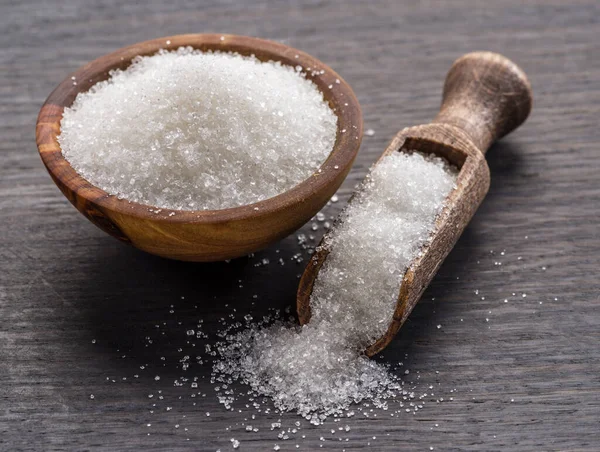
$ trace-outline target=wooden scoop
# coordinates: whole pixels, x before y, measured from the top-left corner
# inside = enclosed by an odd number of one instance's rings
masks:
[[[367,348],[364,353],[370,357],[387,346],[403,324],[481,203],[489,188],[490,176],[484,154],[494,141],[506,135],[523,123],[530,113],[532,102],[531,86],[523,70],[504,56],[488,52],[473,52],[465,55],[455,61],[446,78],[441,109],[432,123],[408,128],[400,131],[387,148],[382,157],[392,153],[410,150],[433,153],[445,158],[460,169],[456,187],[448,196],[444,212],[437,217],[435,229],[431,239],[423,248],[423,253],[413,261],[404,274],[394,314],[386,333]],[[305,325],[311,318],[310,299],[314,282],[328,254],[327,250],[322,249],[314,254],[301,279],[297,297],[297,310],[300,323]]]

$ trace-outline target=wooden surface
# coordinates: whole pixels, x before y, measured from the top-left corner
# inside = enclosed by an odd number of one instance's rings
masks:
[[[233,450],[229,438],[240,440],[240,450],[271,450],[276,443],[284,450],[506,450],[598,450],[600,446],[600,325],[598,268],[600,205],[600,4],[595,0],[401,2],[396,0],[346,1],[193,2],[187,1],[99,2],[3,0],[0,7],[0,131],[0,450]],[[220,319],[292,306],[302,266],[289,258],[302,251],[293,235],[263,253],[226,264],[187,264],[151,257],[109,237],[80,216],[53,185],[37,154],[33,130],[39,106],[64,76],[91,59],[125,45],[155,37],[188,32],[227,32],[276,39],[303,50],[327,63],[351,84],[362,106],[366,128],[376,132],[365,140],[339,202],[328,207],[327,214],[335,215],[352,188],[400,128],[430,121],[438,111],[444,75],[455,57],[472,50],[500,51],[523,67],[537,97],[528,123],[486,153],[491,172],[490,193],[384,357],[387,363],[403,362],[407,384],[435,394],[417,414],[363,416],[312,428],[303,421],[301,431],[285,442],[269,426],[280,418],[286,427],[298,420],[296,415],[261,414],[252,423],[260,431],[248,434],[242,425],[253,412],[240,405],[227,412],[215,397],[208,364],[192,363],[185,372],[179,360],[195,354],[222,327]],[[209,339],[189,341],[186,332],[201,320]],[[190,381],[196,376],[202,396],[191,397]],[[342,435],[330,431],[347,423],[352,429]],[[172,384],[183,376],[191,379],[183,387]],[[265,256],[271,264],[255,266]]]

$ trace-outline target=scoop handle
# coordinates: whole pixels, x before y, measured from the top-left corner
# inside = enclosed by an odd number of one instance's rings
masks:
[[[511,132],[524,122],[532,108],[532,93],[531,86],[524,71],[513,62],[502,55],[490,52],[472,52],[464,55],[455,61],[447,74],[444,86],[442,103],[440,111],[433,122],[447,124],[461,129],[484,154],[492,143]]]

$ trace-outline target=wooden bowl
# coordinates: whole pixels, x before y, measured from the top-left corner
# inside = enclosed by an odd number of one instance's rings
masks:
[[[53,180],[67,198],[84,216],[101,229],[120,240],[152,254],[174,259],[192,261],[215,261],[238,257],[263,248],[288,235],[305,223],[320,210],[340,186],[351,168],[362,139],[362,118],[359,104],[350,86],[330,68],[308,54],[279,43],[249,37],[214,34],[189,34],[162,38],[135,44],[94,60],[67,77],[50,95],[40,110],[36,126],[36,140],[41,157]],[[158,214],[150,211],[154,207],[116,198],[91,184],[76,172],[63,156],[57,138],[61,133],[60,123],[64,109],[72,104],[78,93],[87,91],[92,85],[109,77],[109,70],[127,68],[135,56],[155,54],[160,49],[174,50],[182,46],[188,46],[205,51],[223,51],[255,56],[262,61],[275,60],[290,66],[301,66],[307,78],[314,82],[338,118],[336,141],[330,154],[319,170],[310,177],[286,192],[254,204],[220,210],[178,211],[164,209]]]

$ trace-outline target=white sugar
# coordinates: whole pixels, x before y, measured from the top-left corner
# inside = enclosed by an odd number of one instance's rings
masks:
[[[414,153],[395,153],[386,157],[375,167],[352,202],[341,216],[339,224],[325,237],[324,245],[330,252],[315,283],[311,299],[312,317],[310,323],[302,327],[280,322],[266,328],[256,326],[229,337],[219,348],[222,359],[215,366],[216,375],[231,376],[248,384],[256,394],[269,396],[279,410],[299,412],[313,423],[320,423],[329,415],[341,414],[351,403],[369,400],[377,407],[384,407],[386,399],[400,389],[400,381],[384,366],[362,355],[362,350],[385,332],[391,320],[404,272],[430,237],[448,194],[455,186],[457,171],[440,158]]]
[[[228,53],[203,53],[186,47],[173,52],[162,51],[151,57],[137,57],[126,71],[112,71],[110,78],[93,86],[88,92],[79,94],[71,107],[64,110],[59,139],[63,153],[74,169],[90,182],[109,193],[131,201],[177,210],[221,209],[259,202],[288,190],[310,176],[325,160],[333,148],[336,136],[337,118],[315,85],[294,68],[275,62],[261,62],[255,58]]]
[[[324,247],[330,251],[315,283],[311,299],[312,321],[327,321],[339,325],[340,335],[344,330],[360,346],[365,346],[384,334],[391,319],[404,273],[430,235],[445,199],[454,186],[457,173],[442,158],[415,153],[409,154],[397,152],[383,159],[373,170],[352,202],[342,214],[339,225],[334,232],[325,238]]]

